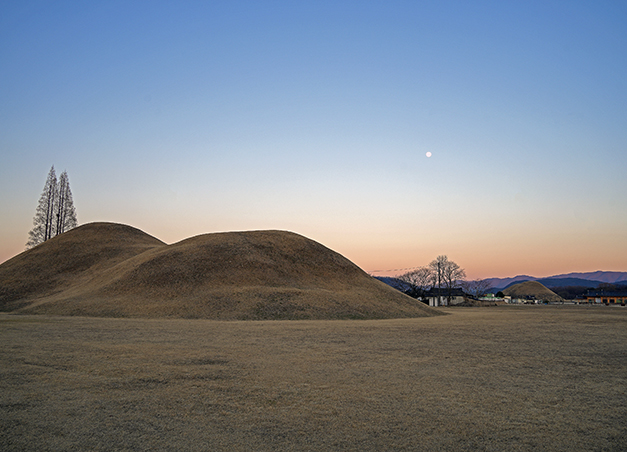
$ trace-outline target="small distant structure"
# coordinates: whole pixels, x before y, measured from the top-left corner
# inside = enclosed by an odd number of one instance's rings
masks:
[[[432,288],[425,293],[425,297],[428,301],[430,306],[434,307],[437,306],[450,306],[466,304],[468,301],[468,297],[461,288],[445,289]]]
[[[478,300],[482,305],[502,305],[507,304],[512,302],[511,297],[507,296],[502,297],[498,297],[493,293],[486,293],[483,297],[479,297]]]
[[[525,296],[527,297],[519,298],[521,297],[515,298],[509,297],[508,301],[506,302],[509,304],[540,304],[545,303],[541,300],[539,300],[532,296]]]
[[[595,290],[593,291],[589,291],[584,297],[586,302],[590,304],[604,304],[608,305],[615,304],[619,304],[624,307],[627,302],[627,290],[617,290],[613,291],[599,290]]]

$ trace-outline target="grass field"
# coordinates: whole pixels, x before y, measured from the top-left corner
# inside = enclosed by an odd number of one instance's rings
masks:
[[[526,306],[450,309],[451,315],[401,320],[224,322],[204,320],[152,320],[0,315],[0,451],[141,450],[195,451],[224,450],[319,450],[532,451],[614,451],[627,450],[627,308],[598,306]]]

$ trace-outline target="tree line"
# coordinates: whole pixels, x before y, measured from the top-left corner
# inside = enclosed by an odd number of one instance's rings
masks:
[[[79,224],[78,223],[67,172],[63,171],[58,179],[53,165],[49,172],[41,195],[39,201],[33,221],[33,228],[29,233],[29,237],[25,248],[31,248],[75,227]]]

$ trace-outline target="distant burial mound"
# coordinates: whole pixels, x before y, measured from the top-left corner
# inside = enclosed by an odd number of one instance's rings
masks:
[[[19,255],[0,265],[0,310],[23,313],[125,317],[155,317],[230,319],[349,319],[416,317],[438,315],[436,311],[369,276],[346,258],[316,242],[296,234],[283,231],[259,231],[218,233],[202,235],[169,245],[132,227],[109,223],[92,223],[71,230]]]
[[[513,285],[503,291],[504,294],[513,298],[518,298],[523,299],[529,297],[535,298],[540,301],[564,301],[561,297],[549,289],[539,282],[535,281],[527,281],[525,282]]]

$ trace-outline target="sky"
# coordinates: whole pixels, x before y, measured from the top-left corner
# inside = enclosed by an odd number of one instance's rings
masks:
[[[93,1],[0,1],[0,263],[23,251],[48,171],[53,164],[57,174],[67,169],[79,223],[105,221],[129,224],[170,244],[203,233],[267,229],[289,230],[318,241],[375,275],[398,274],[446,255],[465,269],[469,279],[525,274],[539,277],[572,272],[627,271],[627,2],[615,1],[342,1]]]

